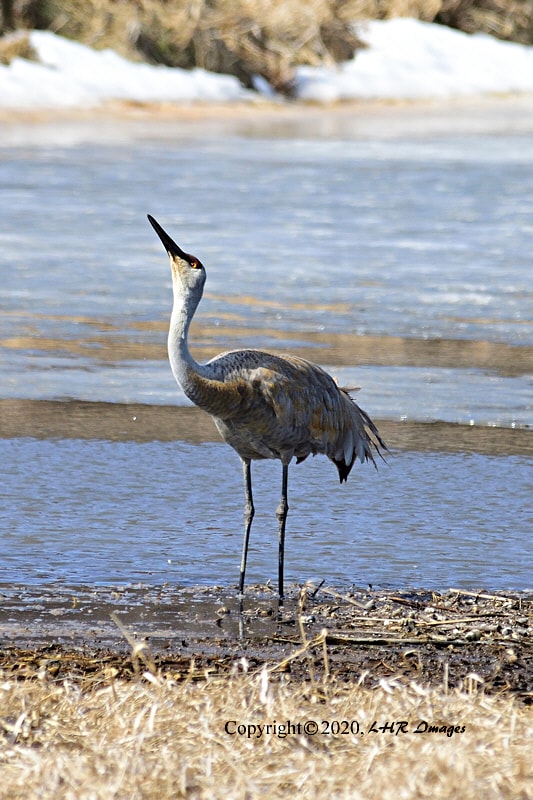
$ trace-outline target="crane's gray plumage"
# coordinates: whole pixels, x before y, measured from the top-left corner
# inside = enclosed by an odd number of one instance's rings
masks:
[[[168,337],[169,359],[174,376],[189,399],[211,415],[224,440],[236,450],[243,464],[245,495],[245,530],[240,577],[240,592],[243,592],[249,536],[254,513],[250,464],[255,459],[279,459],[282,463],[282,497],[277,512],[279,527],[279,596],[283,598],[283,576],[285,523],[288,509],[287,494],[288,465],[294,457],[298,464],[310,455],[324,454],[336,465],[341,483],[346,480],[356,460],[375,462],[374,453],[380,455],[380,448],[387,449],[371,419],[333,379],[330,375],[318,366],[302,358],[251,349],[225,352],[204,364],[197,363],[189,352],[187,338],[190,323],[202,296],[206,276],[204,267],[197,258],[181,250],[154,218],[147,216],[168,253],[172,272],[174,301]]]

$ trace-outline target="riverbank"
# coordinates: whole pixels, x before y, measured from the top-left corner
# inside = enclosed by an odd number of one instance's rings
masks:
[[[530,94],[505,96],[483,96],[442,100],[354,101],[339,102],[325,105],[311,103],[259,100],[253,103],[142,103],[112,102],[101,107],[86,109],[42,109],[37,111],[17,109],[0,109],[1,146],[43,145],[54,142],[68,144],[86,142],[111,143],[174,137],[258,136],[292,138],[373,138],[414,137],[432,135],[525,134],[533,132],[533,105]]]

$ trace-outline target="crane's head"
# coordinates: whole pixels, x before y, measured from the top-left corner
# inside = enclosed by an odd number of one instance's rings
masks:
[[[186,253],[179,247],[151,215],[147,215],[149,221],[159,237],[169,256],[172,274],[174,288],[182,292],[187,290],[201,292],[205,282],[206,276],[205,269],[200,261],[193,255]]]

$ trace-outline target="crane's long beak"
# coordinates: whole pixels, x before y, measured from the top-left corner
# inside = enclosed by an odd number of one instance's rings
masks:
[[[165,231],[161,226],[152,216],[148,214],[147,218],[159,237],[169,256],[172,257],[178,257],[187,259],[187,255],[173,240]]]

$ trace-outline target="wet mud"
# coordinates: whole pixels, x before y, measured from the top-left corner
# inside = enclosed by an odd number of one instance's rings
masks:
[[[223,350],[246,348],[251,337],[265,343],[263,347],[281,352],[287,350],[298,356],[333,367],[369,365],[480,369],[503,376],[513,377],[530,374],[533,363],[533,346],[460,339],[426,339],[387,335],[360,334],[326,331],[295,331],[250,325],[250,306],[269,307],[273,312],[303,309],[312,312],[346,313],[350,308],[349,304],[298,304],[287,302],[259,301],[251,297],[219,296],[216,300],[221,304],[244,309],[242,313],[217,313],[211,316],[202,311],[193,323],[194,352],[201,361],[216,357]],[[66,355],[93,359],[97,362],[112,363],[149,359],[167,361],[166,340],[168,320],[126,321],[64,315],[26,314],[25,322],[16,336],[0,338],[0,347],[23,357],[26,352],[35,351],[53,358]],[[59,321],[76,325],[76,338],[54,338],[44,335],[35,337],[35,328],[50,325]],[[158,341],[147,341],[151,334],[157,334]]]
[[[493,593],[452,589],[442,593],[418,590],[339,589],[323,586],[292,587],[282,608],[270,586],[250,586],[241,605],[234,590],[218,587],[195,588],[139,587],[115,588],[63,587],[43,589],[3,587],[0,617],[0,674],[23,679],[38,676],[57,681],[72,679],[98,684],[117,679],[141,679],[146,671],[178,680],[204,680],[207,676],[259,671],[265,667],[274,675],[291,680],[322,681],[324,677],[374,686],[383,678],[417,682],[424,686],[513,695],[526,704],[533,702],[533,595],[529,593]]]
[[[211,102],[186,105],[171,103],[149,103],[114,101],[92,109],[14,110],[0,109],[0,120],[5,127],[4,136],[6,145],[30,144],[61,140],[72,141],[120,142],[159,138],[219,137],[228,135],[297,138],[448,135],[450,131],[469,134],[513,131],[525,134],[533,129],[533,114],[528,94],[504,96],[484,96],[449,99],[390,101],[361,99],[328,104],[326,114],[322,105],[313,103],[289,103],[262,99],[252,102],[219,104]]]
[[[205,412],[193,407],[163,406],[134,403],[125,404],[82,401],[55,401],[16,399],[0,399],[0,438],[29,437],[40,439],[104,439],[110,441],[132,441],[139,442],[180,440],[195,443],[221,440],[212,420]],[[380,431],[390,450],[412,450],[426,452],[475,452],[488,455],[531,455],[533,451],[533,433],[530,428],[509,428],[441,422],[419,422],[383,420],[375,419]]]

